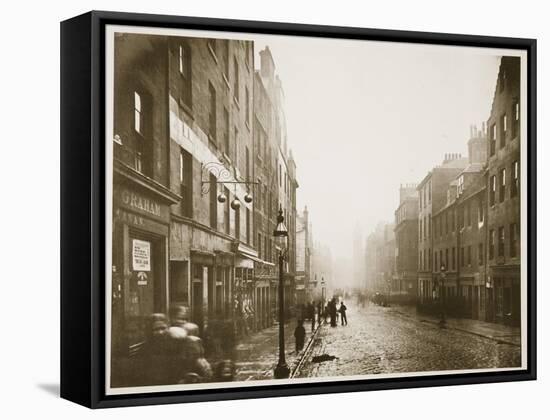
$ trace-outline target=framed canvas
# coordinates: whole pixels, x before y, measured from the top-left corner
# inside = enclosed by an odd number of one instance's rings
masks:
[[[536,40],[93,11],[61,23],[61,397],[92,408],[529,380],[536,376]]]

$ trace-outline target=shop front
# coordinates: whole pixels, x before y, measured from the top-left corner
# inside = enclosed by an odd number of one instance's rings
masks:
[[[177,202],[178,197],[159,184],[137,173],[114,171],[112,242],[112,289],[111,310],[112,346],[113,356],[127,356],[136,351],[145,338],[146,320],[152,313],[165,313],[167,309],[168,293],[168,269],[169,205]]]

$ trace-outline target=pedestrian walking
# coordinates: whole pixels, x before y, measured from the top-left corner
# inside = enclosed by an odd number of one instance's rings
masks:
[[[302,320],[298,320],[297,326],[295,329],[294,333],[296,349],[296,353],[298,353],[303,349],[304,345],[305,338],[306,332]]]
[[[341,325],[347,325],[347,319],[346,312],[347,308],[343,301],[342,300],[339,310],[341,317]]]

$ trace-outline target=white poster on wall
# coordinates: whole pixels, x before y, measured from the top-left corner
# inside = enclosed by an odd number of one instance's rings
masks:
[[[134,239],[132,246],[132,262],[133,271],[150,271],[150,265],[151,249],[150,242]]]

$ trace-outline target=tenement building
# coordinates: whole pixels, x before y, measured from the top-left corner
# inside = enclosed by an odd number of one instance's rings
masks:
[[[459,175],[468,164],[468,158],[462,158],[461,154],[452,153],[446,154],[442,164],[433,168],[418,185],[417,189],[419,194],[418,233],[418,295],[421,303],[426,300],[431,300],[437,296],[436,287],[436,280],[433,276],[434,259],[433,246],[433,233],[432,222],[433,214],[437,213],[446,205],[447,199],[447,192],[449,183]]]
[[[485,197],[486,191],[484,175],[487,157],[485,132],[472,125],[468,145],[468,166],[455,177],[448,185],[445,205],[439,210],[433,213],[433,275],[436,295],[444,301],[448,314],[482,319],[486,319],[485,266],[486,201]]]
[[[488,163],[487,176],[488,223],[487,242],[488,246],[487,271],[487,279],[488,299],[494,302],[494,311],[491,315],[496,321],[511,321],[519,324],[520,316],[520,149],[520,59],[516,57],[502,57],[500,66],[490,116],[487,122],[488,136]]]
[[[399,195],[399,205],[395,212],[395,271],[392,280],[391,290],[393,295],[398,296],[404,301],[412,302],[416,299],[418,284],[418,213],[419,209],[418,198],[418,193],[416,184],[405,184],[400,186]]]
[[[296,189],[298,185],[296,178],[296,168],[292,154],[287,147],[286,119],[284,112],[284,94],[281,82],[275,72],[275,63],[270,50],[267,46],[260,54],[260,67],[255,71],[253,88],[254,102],[254,146],[253,161],[254,179],[257,183],[254,213],[253,238],[258,254],[254,267],[255,301],[254,311],[259,317],[259,327],[271,325],[278,312],[277,300],[278,296],[279,278],[277,259],[280,251],[276,248],[273,237],[279,209],[282,211],[289,234],[284,266],[285,286],[285,307],[288,312],[292,312],[296,297],[294,279],[296,268]]]
[[[276,310],[277,273],[275,268],[277,255],[272,236],[279,207],[283,209],[289,232],[289,247],[286,253],[286,273],[288,308],[292,306],[294,299],[296,167],[287,143],[281,82],[274,74],[273,60],[269,51],[262,53],[262,69],[255,71],[253,45],[250,41],[209,39],[133,34],[120,34],[115,39],[114,151],[113,238],[113,330],[113,355],[126,355],[142,342],[143,320],[154,312],[166,313],[174,305],[188,307],[188,317],[203,330],[230,320],[237,332],[243,333],[270,325]]]

